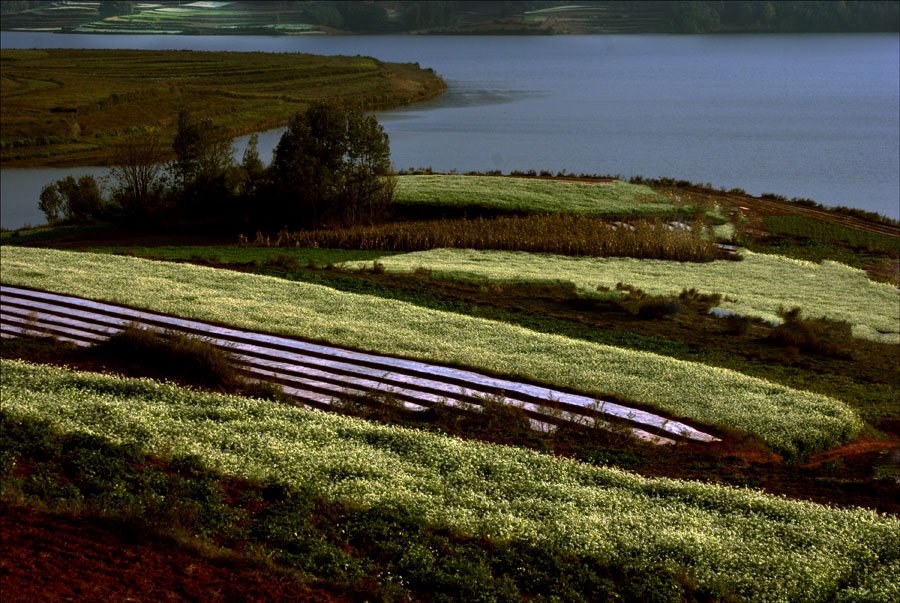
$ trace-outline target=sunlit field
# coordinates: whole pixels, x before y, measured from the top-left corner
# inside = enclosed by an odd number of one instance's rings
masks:
[[[782,455],[793,457],[831,448],[852,438],[863,427],[860,418],[845,404],[832,398],[796,390],[729,370],[641,352],[540,333],[504,323],[426,309],[408,303],[337,291],[326,287],[197,266],[106,255],[28,248],[2,247],[2,282],[39,288],[233,325],[305,337],[360,349],[483,369],[498,374],[519,376],[600,396],[608,395],[645,404],[710,425],[727,427],[754,434]]]
[[[788,309],[799,306],[806,317],[822,317],[851,323],[854,336],[887,343],[900,343],[900,291],[892,285],[870,281],[863,271],[827,260],[820,264],[745,251],[741,262],[723,261],[693,263],[623,258],[582,258],[515,252],[438,249],[382,258],[379,262],[388,271],[411,272],[422,267],[440,275],[500,281],[536,281],[557,280],[573,282],[581,290],[591,292],[600,287],[614,288],[621,282],[638,288],[651,295],[677,295],[684,288],[723,295],[722,309],[779,323],[781,319],[778,314],[779,306]],[[363,267],[365,263],[350,263],[348,267]]]

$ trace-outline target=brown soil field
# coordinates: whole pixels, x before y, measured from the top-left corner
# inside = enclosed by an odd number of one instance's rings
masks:
[[[43,601],[98,601],[233,602],[294,601],[301,603],[330,603],[350,600],[344,596],[310,585],[300,577],[278,572],[235,554],[225,555],[217,559],[180,546],[170,539],[142,531],[118,520],[47,512],[28,506],[9,505],[4,503],[0,507],[0,585],[5,603]]]

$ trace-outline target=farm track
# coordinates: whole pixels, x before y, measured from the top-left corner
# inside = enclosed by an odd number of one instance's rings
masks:
[[[670,444],[687,441],[705,443],[719,441],[715,437],[683,423],[644,411],[597,400],[591,397],[494,377],[467,370],[351,350],[295,338],[246,330],[39,290],[3,285],[0,289],[0,336],[46,335],[81,346],[89,346],[131,326],[174,332],[202,338],[231,353],[240,364],[241,371],[250,378],[275,384],[296,400],[317,409],[328,410],[336,399],[363,397],[366,403],[377,405],[380,397],[388,396],[402,403],[410,411],[420,411],[443,404],[471,410],[483,404],[486,397],[501,399],[505,403],[521,406],[530,418],[534,429],[547,432],[567,423],[627,425],[637,438],[659,444]]]
[[[803,215],[837,224],[848,228],[891,237],[900,238],[900,228],[887,224],[883,224],[851,216],[789,202],[746,195],[726,193],[699,188],[686,188],[688,192],[700,194],[712,194],[719,200],[724,202],[733,207],[747,207],[757,219],[753,227],[757,229],[761,228],[762,219],[758,216],[792,214]]]

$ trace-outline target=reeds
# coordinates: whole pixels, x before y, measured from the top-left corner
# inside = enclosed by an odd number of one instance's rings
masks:
[[[701,237],[699,227],[691,231],[672,227],[660,221],[641,220],[628,224],[607,222],[594,217],[556,214],[432,221],[402,222],[350,228],[301,231],[282,231],[274,238],[260,236],[243,244],[257,246],[338,248],[347,249],[397,251],[420,251],[441,248],[456,248],[536,252],[575,256],[626,257],[694,262],[706,262],[718,259],[741,259],[716,247],[714,243]]]

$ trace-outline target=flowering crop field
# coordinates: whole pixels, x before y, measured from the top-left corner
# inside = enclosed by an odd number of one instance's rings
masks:
[[[602,286],[614,288],[619,281],[639,288],[651,295],[677,295],[685,288],[694,288],[703,293],[720,293],[726,298],[719,307],[726,310],[779,323],[778,308],[802,307],[804,317],[817,318],[822,316],[851,324],[854,336],[886,343],[900,343],[900,290],[889,284],[870,281],[863,271],[830,261],[819,264],[777,256],[743,251],[743,262],[721,261],[693,263],[646,259],[577,257],[517,252],[443,249],[382,257],[379,261],[388,271],[411,272],[422,266],[435,274],[498,281],[544,281],[551,279],[573,282],[581,290],[591,292]],[[346,267],[371,266],[371,262],[351,262]]]
[[[637,401],[680,417],[754,434],[783,456],[796,457],[835,447],[853,438],[862,427],[862,421],[849,406],[833,398],[794,389],[722,368],[546,334],[504,323],[427,309],[403,302],[337,291],[327,287],[205,267],[116,256],[21,247],[1,247],[0,252],[0,277],[3,283],[34,287],[198,319],[312,339],[374,352],[474,368],[511,377],[518,376],[595,395]]]
[[[359,419],[277,405],[267,401],[202,393],[144,379],[127,379],[5,360],[0,361],[4,413],[45,422],[64,433],[88,433],[116,443],[134,444],[153,454],[196,455],[205,465],[237,476],[276,481],[297,488],[312,487],[332,500],[401,510],[419,521],[478,539],[524,543],[549,550],[623,562],[637,558],[653,565],[683,568],[704,588],[723,584],[749,601],[896,601],[900,593],[900,519],[861,509],[843,510],[771,496],[754,490],[639,476],[613,468],[602,468],[523,449],[475,443],[431,433],[370,423]]]
[[[459,206],[480,205],[495,208],[543,213],[578,213],[597,216],[671,216],[685,213],[687,209],[675,205],[667,198],[656,193],[647,186],[615,181],[597,184],[509,177],[436,175],[399,176],[394,201],[398,203],[420,203]]]

